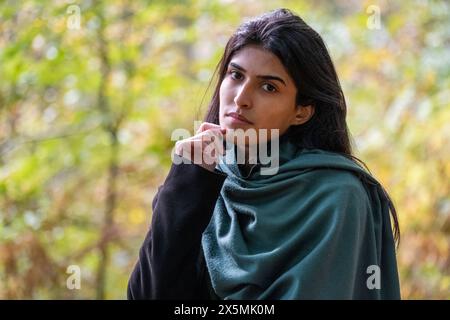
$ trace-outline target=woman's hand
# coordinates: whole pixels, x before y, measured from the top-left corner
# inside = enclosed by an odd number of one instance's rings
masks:
[[[210,171],[214,171],[217,164],[219,156],[224,154],[223,140],[226,129],[222,129],[219,125],[207,122],[203,122],[200,126],[195,135],[189,138],[177,141],[175,145],[175,154],[187,159],[193,163],[197,164]]]

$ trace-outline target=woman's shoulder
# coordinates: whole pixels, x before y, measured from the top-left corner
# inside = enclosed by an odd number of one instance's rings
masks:
[[[304,149],[301,153],[301,157],[296,166],[306,169],[310,177],[309,180],[314,183],[322,186],[329,191],[336,190],[336,191],[345,192],[360,196],[366,194],[366,184],[368,180],[375,182],[376,180],[363,168],[356,162],[341,154],[317,149]]]
[[[333,168],[316,168],[309,172],[309,178],[305,187],[315,191],[311,192],[318,204],[320,202],[322,207],[326,207],[346,209],[352,209],[350,210],[344,210],[349,213],[357,211],[360,214],[371,206],[371,201],[364,182],[361,179],[355,172]]]
[[[309,171],[310,181],[321,185],[327,189],[343,190],[348,191],[357,192],[355,193],[365,192],[364,183],[361,178],[361,176],[356,172],[344,169],[328,167],[319,167],[313,168]]]

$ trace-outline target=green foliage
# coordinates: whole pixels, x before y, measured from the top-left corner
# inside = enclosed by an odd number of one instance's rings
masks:
[[[243,19],[280,7],[287,7],[298,13],[324,37],[334,59],[348,103],[348,122],[356,144],[356,155],[365,161],[393,197],[400,217],[402,240],[398,253],[403,298],[449,299],[450,285],[450,148],[450,107],[450,35],[449,4],[444,1],[335,2],[323,1],[143,1],[84,1],[29,0],[25,1],[2,1],[0,7],[0,298],[123,299],[126,294],[126,286],[151,218],[151,200],[170,166],[171,132],[176,128],[185,128],[193,132],[193,121],[202,119],[211,91],[202,99],[228,37]],[[81,266],[81,290],[69,290],[66,286],[68,265]],[[379,6],[381,14],[381,28],[369,29],[366,22],[372,15],[365,10],[371,5]],[[80,29],[73,28],[74,6],[80,10]]]

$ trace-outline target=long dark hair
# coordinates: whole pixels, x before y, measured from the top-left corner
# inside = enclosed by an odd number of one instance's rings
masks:
[[[226,45],[224,53],[216,69],[217,81],[204,121],[219,124],[219,115],[220,99],[219,94],[220,86],[225,76],[228,65],[232,57],[237,51],[250,44],[258,45],[276,55],[280,60],[296,84],[297,90],[296,105],[302,106],[313,105],[315,113],[306,124],[291,126],[285,134],[288,139],[302,148],[314,148],[339,153],[362,165],[370,172],[365,163],[353,155],[350,139],[350,133],[347,126],[346,119],[347,108],[345,98],[333,63],[324,42],[319,34],[309,26],[298,16],[287,9],[279,9],[255,18],[242,24],[231,37]],[[399,245],[400,237],[400,230],[396,210],[390,197],[383,187],[382,188],[389,202],[389,207],[394,223],[394,239]]]

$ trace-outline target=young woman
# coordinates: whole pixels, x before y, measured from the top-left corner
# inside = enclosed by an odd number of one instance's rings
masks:
[[[242,24],[228,42],[218,68],[218,81],[204,121],[194,137],[176,142],[176,157],[192,160],[196,151],[203,154],[203,162],[173,164],[167,177],[153,201],[152,224],[140,251],[139,260],[130,278],[128,289],[128,299],[400,299],[394,237],[399,241],[399,227],[395,209],[387,193],[352,154],[346,120],[346,104],[335,69],[321,37],[300,18],[285,9],[279,9]],[[230,150],[223,150],[211,137],[222,137],[226,132],[239,129],[259,131],[277,129],[279,133],[279,148],[276,155],[278,164],[276,174],[261,175],[262,163],[237,162],[236,150],[249,150],[251,141]],[[232,154],[231,162],[222,161],[225,154]],[[205,153],[205,145],[212,146],[215,152]],[[272,143],[278,136],[269,136],[267,143]],[[389,212],[393,217],[394,227],[392,232]]]

